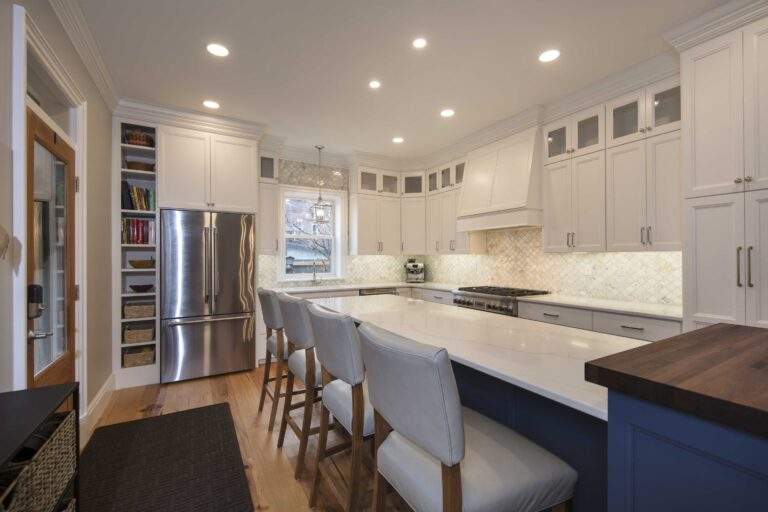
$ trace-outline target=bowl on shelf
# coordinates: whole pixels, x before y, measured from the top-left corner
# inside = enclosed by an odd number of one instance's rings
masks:
[[[155,268],[155,260],[153,259],[148,260],[142,259],[137,260],[129,260],[128,262],[131,267],[135,269],[150,269]]]
[[[154,288],[154,284],[131,284],[133,285],[129,285],[129,287],[133,292],[138,293],[145,293],[149,292]]]

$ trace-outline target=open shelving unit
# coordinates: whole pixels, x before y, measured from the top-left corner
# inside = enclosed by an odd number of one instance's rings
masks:
[[[160,323],[158,298],[159,274],[157,267],[159,260],[158,248],[159,216],[157,197],[158,183],[157,126],[125,119],[115,119],[113,130],[114,143],[113,182],[114,217],[113,281],[116,285],[113,290],[113,366],[119,388],[159,382],[158,345]],[[135,289],[134,286],[151,287]]]

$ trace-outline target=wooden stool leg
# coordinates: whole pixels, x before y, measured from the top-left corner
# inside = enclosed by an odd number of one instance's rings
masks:
[[[364,402],[362,384],[358,384],[352,387],[352,421],[351,444],[351,470],[347,511],[352,512],[358,511],[360,491],[362,476],[362,460],[364,448],[363,430],[364,414]]]
[[[383,476],[379,473],[377,465],[374,477],[373,512],[384,512],[386,507],[386,499],[387,495],[391,489],[390,485]],[[378,458],[378,449],[392,430],[386,420],[376,411],[374,411],[375,417],[375,422],[374,453]]]
[[[266,355],[264,373],[258,409],[258,412],[261,413],[263,409],[264,402],[266,397],[269,380],[271,365],[271,353],[267,350]]]
[[[571,512],[572,508],[572,500],[569,500],[556,506],[552,508],[552,512]]]
[[[318,446],[314,466],[314,473],[311,493],[309,499],[309,506],[314,508],[316,504],[319,488],[321,476],[321,472],[320,465],[325,456],[329,423],[329,410],[322,406],[320,427],[318,439]]]
[[[295,478],[300,480],[305,464],[305,458],[309,437],[309,432],[311,428],[312,415],[316,394],[314,383],[307,383],[304,406],[303,417],[297,463],[295,471]]]
[[[278,360],[276,363],[276,378],[274,386],[274,395],[270,413],[268,428],[269,432],[273,430],[274,425],[278,408],[279,400],[282,386],[282,382],[284,378],[285,364],[285,360]]]
[[[287,376],[286,395],[284,402],[283,414],[282,416],[277,446],[282,448],[285,435],[288,422],[293,391],[294,383],[294,375],[289,371]]]

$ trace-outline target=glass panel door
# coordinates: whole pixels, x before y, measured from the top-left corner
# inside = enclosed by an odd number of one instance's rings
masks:
[[[571,117],[549,124],[543,128],[544,144],[544,162],[547,164],[561,161],[570,157],[570,147],[571,142],[570,137],[570,129]]]
[[[604,114],[605,110],[603,105],[586,109],[573,115],[572,131],[575,135],[574,147],[572,152],[572,156],[578,156],[600,150],[605,149],[604,134]]]
[[[676,77],[652,85],[647,88],[647,95],[646,116],[647,120],[646,133],[649,136],[660,134],[676,130],[680,128],[681,113],[681,93],[679,82]]]
[[[465,164],[466,163],[462,162],[455,165],[455,184],[456,186],[460,186],[463,182],[464,171],[465,167]]]
[[[373,172],[365,171],[360,171],[360,175],[359,186],[360,191],[371,192],[377,192],[377,174]]]
[[[454,184],[451,178],[451,167],[440,169],[441,187],[442,189],[446,189],[451,188]]]
[[[418,174],[404,175],[403,178],[402,188],[404,196],[417,195],[424,195],[424,176],[420,173]]]
[[[633,93],[609,102],[607,107],[608,121],[608,136],[607,146],[611,147],[644,138],[646,130],[645,125],[644,92],[642,89]]]
[[[427,176],[427,183],[428,187],[427,190],[429,193],[438,192],[438,171],[430,171]]]
[[[394,195],[398,194],[398,183],[399,179],[398,175],[382,174],[382,187],[380,192],[384,194]]]

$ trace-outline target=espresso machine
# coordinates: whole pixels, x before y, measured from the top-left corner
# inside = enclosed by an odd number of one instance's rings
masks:
[[[409,258],[404,266],[406,271],[406,283],[421,283],[425,281],[425,274],[424,263],[416,260],[415,258]]]

